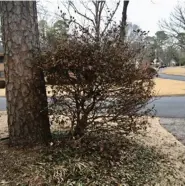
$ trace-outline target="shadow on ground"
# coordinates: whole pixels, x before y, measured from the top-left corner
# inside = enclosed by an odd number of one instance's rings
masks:
[[[9,148],[6,145],[0,144],[1,148],[0,157],[0,171],[1,169],[0,178],[1,184],[13,185],[65,185],[63,186],[78,185],[124,185],[134,186],[141,185],[154,185],[164,180],[166,175],[173,174],[173,171],[170,164],[165,157],[152,148],[146,147],[140,144],[133,139],[111,134],[103,137],[99,134],[84,137],[81,141],[72,140],[65,138],[56,139],[55,143],[51,146],[46,148],[40,147],[33,149],[24,149],[24,150]]]

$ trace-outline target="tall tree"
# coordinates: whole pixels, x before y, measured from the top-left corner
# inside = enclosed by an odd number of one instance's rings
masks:
[[[44,39],[45,40],[48,28],[49,28],[48,24],[46,20],[40,20],[38,23],[39,32],[41,39]]]
[[[168,36],[164,31],[157,31],[155,34],[155,36],[147,36],[145,39],[147,51],[146,52],[147,58],[151,61],[152,61],[156,58],[157,59],[161,58],[159,59],[165,60],[164,57],[165,49],[167,46],[169,37]]]
[[[182,3],[178,3],[176,7],[174,9],[170,15],[169,19],[167,20],[162,20],[160,23],[161,28],[165,31],[173,38],[176,45],[180,47],[184,50],[185,48],[185,41],[182,37],[185,31],[185,4],[183,1]]]
[[[178,33],[176,37],[178,41],[176,44],[182,49],[184,50],[185,48],[185,34],[183,31],[182,33]]]
[[[124,38],[131,42],[137,41],[141,39],[141,37],[139,33],[139,32],[136,31],[141,31],[141,29],[138,25],[130,23],[128,23],[125,29],[125,32],[126,38]]]
[[[156,37],[156,41],[159,46],[160,46],[164,45],[168,38],[168,35],[163,31],[158,31],[155,33]]]
[[[159,59],[163,58],[162,55],[163,57],[164,49],[165,45],[168,39],[168,35],[163,31],[157,31],[155,34],[154,41],[154,45],[153,45],[155,49],[156,56],[154,56],[158,59],[161,58]]]
[[[83,24],[83,21],[80,22],[75,19],[72,19],[71,22],[74,23],[79,26],[79,27],[82,31],[87,33],[92,40],[98,43],[100,42],[102,37],[106,35],[108,30],[109,30],[112,25],[111,24],[113,21],[115,14],[117,11],[121,1],[119,0],[117,2],[115,8],[111,11],[108,7],[106,0],[94,0],[87,3],[85,3],[82,1],[80,1],[80,3],[85,9],[85,13],[81,13],[83,12],[77,8],[77,3],[68,0],[67,3],[68,11],[70,15],[70,17],[73,17],[70,11],[70,9],[72,9],[74,13],[78,15],[83,20],[88,21],[88,26],[87,24]],[[87,5],[91,3],[91,7]],[[107,9],[109,11],[106,11],[106,7]],[[92,30],[92,33],[89,31]],[[86,12],[87,10],[87,14]]]
[[[5,67],[6,89],[7,105],[8,121],[10,144],[15,145],[31,145],[33,144],[46,142],[51,138],[49,124],[46,93],[43,73],[37,65],[34,59],[35,55],[39,52],[39,37],[37,17],[36,1],[2,1],[1,4],[3,42],[5,51]]]
[[[129,3],[129,0],[124,0],[123,6],[122,17],[120,29],[120,36],[122,41],[124,41],[126,33],[126,27],[127,21],[126,23],[127,19],[127,11]]]
[[[46,33],[46,37],[47,41],[50,46],[56,47],[57,40],[58,41],[62,39],[65,39],[67,36],[68,26],[66,22],[64,21],[66,20],[58,20],[52,25],[54,26],[52,26],[48,29]]]
[[[40,20],[38,25],[39,27],[40,42],[40,46],[41,50],[51,50],[51,48],[55,48],[58,41],[62,39],[65,39],[67,36],[68,26],[66,22],[65,24],[65,20],[58,20],[51,26],[48,24],[46,20]]]

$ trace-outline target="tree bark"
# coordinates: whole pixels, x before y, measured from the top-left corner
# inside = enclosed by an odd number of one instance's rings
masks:
[[[98,44],[100,41],[100,33],[101,29],[100,31],[101,25],[102,14],[105,4],[105,0],[101,0],[103,1],[93,1],[93,2],[95,9],[95,40]]]
[[[49,141],[51,137],[48,115],[48,108],[47,101],[44,78],[43,72],[38,67],[34,59],[35,55],[39,52],[39,37],[37,17],[36,1],[1,1],[1,10],[2,18],[1,16],[2,26],[3,40],[5,52],[5,72],[6,86],[7,108],[8,117],[9,137],[11,145],[31,145],[39,143],[44,143]]]
[[[85,133],[85,130],[88,125],[88,121],[87,123],[88,116],[85,114],[84,114],[81,119],[77,121],[77,124],[74,130],[74,136],[82,137]]]
[[[122,13],[122,17],[120,29],[120,35],[121,41],[124,41],[125,40],[126,30],[125,31],[127,20],[127,12],[129,1],[130,0],[124,0],[123,9]]]

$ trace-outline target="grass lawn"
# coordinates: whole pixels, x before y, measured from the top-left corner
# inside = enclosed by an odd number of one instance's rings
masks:
[[[156,84],[155,87],[155,95],[158,96],[166,96],[181,95],[185,95],[185,82],[181,81],[172,80],[157,78],[154,80]],[[52,95],[50,86],[47,86],[47,95],[50,96]],[[0,96],[5,96],[5,89],[0,89]]]
[[[5,96],[5,89],[0,89],[0,97],[3,96]]]
[[[181,95],[185,95],[185,82],[183,81],[170,80],[166,79],[157,78],[154,80],[156,84],[155,87],[155,95],[158,96],[166,96]]]
[[[0,97],[4,97],[5,95],[5,89],[0,89]],[[49,87],[47,87],[47,92],[48,96],[52,95],[51,94],[51,93],[48,94],[48,91],[51,91],[51,88]]]
[[[164,75],[165,74],[178,75],[185,76],[185,67],[170,67],[163,70]]]
[[[12,186],[19,185],[27,185],[31,186],[40,185],[44,185],[49,186],[58,185],[71,186],[69,185],[80,186],[88,185],[93,186],[98,185],[135,186],[139,185],[146,186],[156,185],[167,186],[185,185],[185,156],[185,147],[179,142],[159,124],[159,119],[150,119],[151,125],[146,132],[141,135],[133,135],[129,137],[119,136],[114,134],[110,134],[104,137],[100,134],[92,135],[84,137],[82,141],[68,140],[64,137],[59,139],[59,135],[55,133],[55,143],[49,147],[39,147],[32,149],[24,148],[26,149],[10,148],[7,146],[5,141],[0,143],[0,185]],[[2,117],[6,118],[6,113],[4,112]],[[1,120],[1,125],[2,123],[6,120]]]
[[[47,96],[51,96],[52,94],[51,90],[51,86],[48,85],[46,88]],[[0,97],[4,97],[5,95],[5,89],[0,89]]]

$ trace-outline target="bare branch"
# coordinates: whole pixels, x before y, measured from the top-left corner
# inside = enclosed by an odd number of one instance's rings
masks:
[[[70,10],[70,6],[68,1],[66,5],[66,3],[62,1],[63,6],[64,6],[68,13],[70,17],[72,16]]]
[[[173,35],[177,36],[179,33],[184,32],[185,28],[185,17],[184,10],[181,5],[178,5],[171,14],[169,19],[168,21],[164,20],[163,19],[160,23],[160,26],[161,28],[166,30],[166,31],[172,35]]]
[[[86,9],[90,12],[92,12],[90,13],[94,16],[92,17],[95,17],[95,15],[93,11],[87,6],[89,5],[86,5],[82,0],[81,3],[84,7]]]
[[[78,11],[78,10],[72,1],[69,1],[70,5],[73,9],[75,12],[76,13],[79,15],[92,22],[93,25],[95,25],[95,24],[94,20],[83,14]]]
[[[74,23],[79,26],[79,28],[83,29],[81,30],[85,29],[85,27],[81,25],[81,24],[74,20],[73,19],[73,23]],[[89,32],[85,33],[89,36],[90,36],[90,38],[94,40],[94,36]]]
[[[101,35],[102,36],[103,36],[109,26],[112,21],[114,16],[117,11],[118,8],[120,4],[120,0],[119,1],[117,4],[115,9],[112,13],[110,19],[109,19],[107,24],[106,25],[106,26],[103,31]]]

